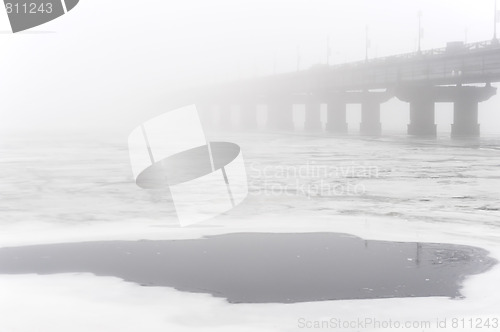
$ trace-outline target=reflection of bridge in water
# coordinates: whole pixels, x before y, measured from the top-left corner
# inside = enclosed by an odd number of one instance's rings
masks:
[[[480,128],[478,121],[478,104],[495,95],[497,89],[491,86],[491,82],[500,82],[500,43],[496,41],[467,44],[459,42],[448,43],[446,48],[432,50],[333,66],[319,65],[307,70],[259,78],[249,79],[190,92],[188,99],[195,100],[201,113],[205,118],[216,117],[221,128],[231,128],[233,105],[240,110],[239,120],[241,128],[252,129],[257,128],[257,105],[267,105],[267,128],[274,130],[290,130],[294,128],[292,108],[294,104],[305,104],[305,118],[304,129],[311,131],[323,130],[320,115],[321,104],[326,104],[327,116],[326,131],[334,133],[346,133],[348,129],[346,119],[346,104],[361,104],[361,118],[360,130],[362,134],[375,135],[381,134],[380,105],[394,97],[410,104],[410,123],[408,127],[408,134],[422,136],[436,136],[435,111],[435,102],[454,102],[454,121],[452,125],[452,136],[479,136]]]

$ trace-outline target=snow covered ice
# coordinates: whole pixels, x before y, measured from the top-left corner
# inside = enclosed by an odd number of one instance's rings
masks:
[[[226,214],[192,227],[179,228],[175,216],[175,212],[163,192],[148,192],[135,187],[128,164],[126,142],[116,138],[79,136],[71,141],[55,136],[28,142],[21,136],[3,139],[0,147],[2,155],[0,181],[0,208],[2,212],[0,242],[2,247],[91,241],[196,239],[206,236],[241,232],[296,233],[333,232],[351,234],[365,239],[404,242],[426,242],[473,246],[487,250],[493,259],[500,259],[500,245],[498,189],[500,182],[498,174],[500,139],[488,136],[476,143],[451,141],[446,138],[428,141],[411,139],[401,136],[383,137],[377,140],[298,135],[227,135],[222,138],[239,143],[244,153],[249,176],[250,196],[241,206]],[[499,285],[500,269],[497,265],[487,272],[471,276],[464,281],[461,292],[466,298],[431,297],[311,302],[287,304],[230,304],[224,299],[201,293],[184,292],[164,287],[145,287],[113,277],[96,276],[86,273],[0,275],[0,331],[138,331],[192,330],[215,331],[302,331],[301,323],[324,322],[338,317],[346,321],[372,317],[381,321],[432,322],[432,330],[437,330],[437,320],[498,318],[500,304]],[[377,173],[347,176],[335,174],[305,176],[280,169],[279,165],[301,167],[308,165],[335,165],[349,168],[376,167]],[[358,185],[362,192],[348,192],[344,195],[314,191],[314,184],[322,180],[327,183]],[[287,188],[277,193],[275,188]]]

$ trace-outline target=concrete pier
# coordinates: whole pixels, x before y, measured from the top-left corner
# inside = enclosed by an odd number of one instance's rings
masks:
[[[496,89],[488,85],[484,87],[466,87],[462,86],[456,87],[456,93],[454,97],[454,121],[451,128],[451,136],[455,138],[460,137],[480,137],[480,125],[478,121],[478,115],[479,103],[487,100],[496,94]]]
[[[348,125],[346,119],[346,102],[340,96],[336,96],[331,99],[327,104],[327,116],[326,131],[336,134],[346,134],[348,131]]]
[[[437,126],[435,123],[435,104],[433,100],[424,98],[420,99],[416,98],[410,102],[410,123],[407,130],[409,135],[420,136],[437,136]]]
[[[478,111],[479,103],[474,100],[467,100],[463,99],[465,100],[458,101],[454,103],[454,122],[451,126],[451,137],[480,137],[480,125],[478,122]]]
[[[287,101],[286,98],[275,98],[268,103],[267,122],[267,129],[271,130],[280,131],[294,131],[293,116],[293,105],[291,101]]]
[[[439,94],[439,90],[432,86],[428,85],[414,85],[408,86],[399,87],[396,91],[397,98],[410,104],[410,123],[408,124],[407,131],[409,135],[425,137],[435,137],[437,133],[437,126],[435,123],[435,103]]]
[[[366,135],[375,136],[381,134],[380,109],[380,102],[373,98],[367,97],[362,103],[362,112],[361,116],[360,131],[361,135]]]
[[[416,85],[400,87],[397,90],[396,95],[399,99],[410,103],[410,123],[408,126],[408,134],[419,136],[436,136],[437,129],[435,122],[435,102],[450,102],[454,103],[454,121],[451,134],[452,137],[478,137],[480,134],[480,127],[478,121],[478,104],[492,97],[496,93],[496,89],[488,85],[484,87],[456,85],[458,86],[446,86]]]
[[[220,104],[218,107],[219,114],[218,119],[218,128],[224,130],[231,130],[232,128],[232,110],[231,105],[227,104]]]
[[[257,105],[254,103],[244,103],[239,106],[240,111],[239,124],[241,129],[246,130],[255,130],[258,128],[257,119]]]
[[[305,106],[305,116],[304,131],[322,131],[322,125],[320,115],[320,109],[321,105],[319,101],[316,100],[312,97],[310,97]]]
[[[382,129],[380,117],[380,108],[381,104],[387,101],[393,97],[393,92],[388,90],[384,92],[376,92],[364,91],[361,93],[350,93],[349,99],[353,99],[354,102],[361,102],[361,106],[362,106],[360,130],[361,135],[365,135],[376,136],[381,134],[381,129]]]

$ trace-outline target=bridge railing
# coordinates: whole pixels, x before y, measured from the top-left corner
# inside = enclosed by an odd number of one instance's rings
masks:
[[[404,83],[427,81],[436,84],[459,84],[493,82],[500,81],[500,43],[496,41],[485,41],[466,44],[460,42],[454,43],[448,43],[447,47],[378,58],[367,61],[361,61],[345,64],[318,67],[309,73],[310,77],[316,78],[311,81],[322,82],[317,84],[329,89],[341,88],[354,89],[362,87],[369,88],[382,88]]]
[[[424,84],[443,85],[491,83],[500,82],[500,41],[484,41],[473,43],[449,43],[446,47],[385,57],[364,61],[329,66],[325,65],[318,65],[306,70],[256,78],[252,80],[229,84],[230,88],[220,88],[220,90],[236,91],[243,95],[273,95],[319,92],[355,90],[391,88],[403,84]]]
[[[426,50],[418,52],[412,52],[389,56],[370,59],[368,61],[364,60],[348,63],[333,65],[329,67],[334,70],[337,69],[357,67],[358,66],[375,65],[383,63],[411,60],[419,60],[424,59],[430,56],[449,55],[454,55],[458,54],[485,50],[488,49],[500,48],[500,42],[497,40],[488,40],[490,41],[485,41],[470,43],[467,44],[458,42],[455,44],[450,43],[445,47]]]

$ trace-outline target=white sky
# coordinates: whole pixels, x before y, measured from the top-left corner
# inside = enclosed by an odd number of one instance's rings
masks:
[[[326,39],[329,34],[332,50],[332,63],[364,59],[365,25],[369,26],[371,44],[370,57],[415,51],[417,43],[417,11],[422,10],[424,31],[423,48],[443,47],[448,40],[465,40],[466,30],[468,42],[490,40],[493,34],[494,0],[351,0],[347,1],[331,0],[200,0],[147,0],[139,1],[81,0],[79,5],[65,16],[21,34],[11,34],[5,11],[0,11],[0,92],[0,128],[54,126],[60,129],[91,123],[106,127],[116,126],[120,123],[129,129],[161,110],[168,91],[174,88],[219,80],[272,73],[275,59],[277,72],[294,71],[297,63],[297,47],[300,47],[302,69],[326,60]],[[489,121],[500,109],[499,96],[482,106],[482,121],[493,130],[500,127],[500,120]],[[399,112],[401,119],[392,123],[403,131],[402,123],[407,123],[406,104],[391,102],[391,111]],[[447,105],[446,118],[441,121],[448,127],[450,112]]]

